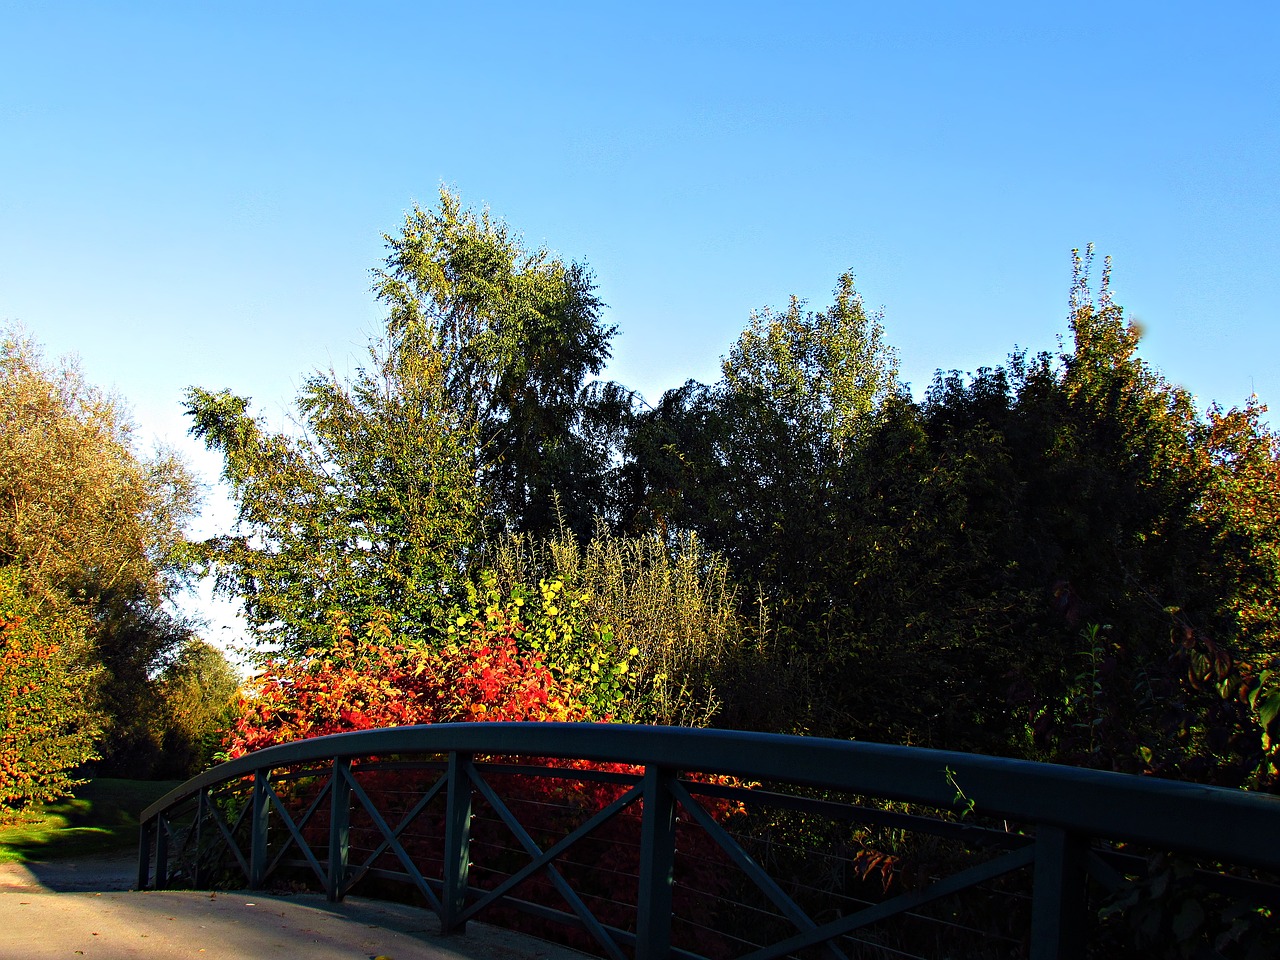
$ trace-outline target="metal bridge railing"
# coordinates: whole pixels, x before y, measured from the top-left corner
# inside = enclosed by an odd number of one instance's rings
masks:
[[[1085,957],[1102,900],[1137,900],[1150,883],[1150,854],[1178,857],[1179,871],[1202,878],[1211,899],[1280,910],[1280,797],[1008,759],[866,743],[728,731],[604,724],[470,723],[369,730],[279,745],[220,765],[183,784],[142,813],[138,888],[312,882],[338,901],[357,884],[376,893],[390,882],[404,884],[437,915],[443,932],[459,932],[476,915],[502,923],[520,910],[533,924],[565,923],[584,946],[613,960],[718,957],[938,956],[975,937],[965,956]]]

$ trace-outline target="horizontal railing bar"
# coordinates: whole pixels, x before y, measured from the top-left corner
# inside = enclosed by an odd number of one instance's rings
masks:
[[[748,802],[755,806],[764,806],[822,815],[833,819],[925,833],[950,839],[955,839],[977,846],[1012,849],[1033,842],[1032,838],[990,828],[944,821],[931,817],[878,810],[872,807],[777,792],[760,788],[738,787],[681,779],[680,783],[693,795]]]
[[[1079,835],[1141,843],[1166,849],[1280,871],[1280,798],[1222,788],[1010,759],[871,743],[733,731],[606,724],[544,723],[464,723],[412,726],[351,732],[273,746],[215,767],[162,797],[143,812],[142,822],[149,821],[196,790],[261,769],[349,757],[461,751],[474,754],[544,756],[667,768],[799,784],[953,810],[957,785],[973,802],[976,813],[1057,826]]]
[[[609,771],[512,764],[477,762],[474,767],[485,773],[528,775],[578,782],[600,782],[630,785],[641,782],[642,777],[638,774],[628,774]]]
[[[319,766],[302,770],[287,769],[280,767],[272,767],[272,783],[290,782],[299,780],[325,778],[331,776],[331,769],[327,766]]]
[[[357,761],[354,769],[363,772],[389,770],[406,770],[431,769],[442,770],[447,769],[447,760],[373,760],[364,762]]]
[[[892,947],[888,945],[849,935],[844,938],[863,947],[877,951],[882,954],[905,958],[909,960],[931,960],[923,955],[909,952]]]
[[[406,872],[384,867],[371,867],[366,870],[364,876],[404,883],[405,885],[416,888],[413,878]],[[439,879],[431,877],[424,877],[425,881],[434,891],[438,891],[443,885]]]

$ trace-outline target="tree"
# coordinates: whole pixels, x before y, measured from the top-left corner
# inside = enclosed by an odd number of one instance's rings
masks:
[[[484,499],[476,478],[476,432],[446,403],[439,354],[415,352],[394,335],[370,348],[372,367],[359,369],[350,385],[332,374],[309,377],[297,402],[305,430],[299,435],[273,434],[247,414],[248,401],[224,391],[216,394],[193,387],[187,400],[193,433],[224,456],[224,473],[239,507],[234,531],[205,542],[205,559],[217,572],[221,589],[243,599],[247,618],[263,638],[296,655],[329,644],[335,614],[363,624],[381,610],[394,611],[397,631],[419,638],[462,587],[464,558],[478,540]]]
[[[87,383],[74,360],[47,366],[35,342],[16,328],[0,334],[0,421],[8,426],[0,434],[0,565],[17,565],[31,588],[59,591],[79,601],[90,602],[111,595],[138,595],[154,605],[180,586],[183,574],[183,525],[195,509],[196,489],[193,476],[177,456],[165,450],[145,459],[134,450],[132,425],[120,401]]]
[[[696,531],[708,545],[728,557],[738,578],[771,594],[798,597],[809,583],[822,590],[814,575],[832,535],[831,495],[836,472],[871,428],[878,410],[898,392],[896,354],[885,342],[881,318],[866,312],[849,273],[839,277],[832,305],[822,312],[807,311],[803,302],[793,299],[786,313],[756,312],[722,364],[722,380],[710,388],[693,382],[667,394],[656,408],[641,416],[629,442],[634,461],[625,474],[633,523]]]
[[[218,570],[222,589],[243,598],[250,623],[267,639],[296,654],[330,642],[336,613],[360,625],[390,610],[395,634],[422,640],[458,596],[485,526],[540,531],[556,526],[555,494],[576,519],[591,518],[605,498],[610,420],[626,401],[619,389],[584,383],[604,363],[613,329],[600,323],[600,305],[585,267],[564,264],[543,250],[525,252],[504,224],[462,209],[458,198],[443,190],[438,211],[413,208],[400,235],[387,237],[387,262],[376,274],[375,290],[389,309],[384,335],[370,345],[370,364],[345,381],[331,371],[308,378],[298,399],[295,434],[273,433],[248,413],[248,399],[192,387],[187,398],[193,433],[224,456],[224,472],[240,508],[235,531],[206,543],[206,559]]]
[[[751,316],[749,324],[722,363],[723,384],[732,394],[748,397],[766,408],[793,440],[793,447],[808,447],[839,456],[853,438],[866,429],[877,407],[898,390],[896,351],[885,343],[882,316],[867,314],[851,273],[844,273],[838,279],[831,306],[819,313],[804,310],[805,303],[793,297],[786,312],[779,314],[767,307]]]
[[[518,531],[546,535],[564,520],[586,537],[606,501],[605,479],[610,467],[611,427],[629,407],[630,394],[615,385],[589,383],[609,358],[609,343],[617,328],[604,324],[592,274],[584,264],[563,262],[544,249],[526,250],[505,223],[463,209],[458,197],[442,187],[438,210],[413,207],[399,236],[386,235],[388,258],[376,274],[375,291],[390,310],[386,330],[409,353],[438,355],[442,366],[442,393],[465,428],[475,430],[480,443],[480,476],[497,523]],[[560,517],[552,505],[556,494],[560,497]]]
[[[88,672],[96,681],[82,691],[98,712],[103,734],[98,750],[112,758],[134,737],[148,702],[150,681],[190,630],[164,606],[185,581],[184,524],[194,509],[196,485],[178,456],[162,450],[149,457],[139,456],[133,444],[133,429],[121,402],[88,384],[73,360],[47,365],[33,340],[15,328],[0,335],[0,468],[0,568],[12,575],[22,595],[36,604],[41,616],[83,621],[82,642],[65,641],[55,644],[67,675]]]
[[[156,717],[162,763],[156,774],[184,779],[198,773],[212,762],[236,717],[237,697],[241,684],[239,676],[222,651],[203,641],[193,638],[188,640],[158,678],[157,691],[160,708]]]
[[[963,675],[953,670],[902,674],[912,695],[965,707],[971,727],[986,730],[980,749],[1012,751],[1069,762],[1243,786],[1275,783],[1274,725],[1280,700],[1270,679],[1280,646],[1272,604],[1279,590],[1274,530],[1280,518],[1276,439],[1261,425],[1258,406],[1200,417],[1186,391],[1168,382],[1138,355],[1139,334],[1111,297],[1109,261],[1093,290],[1090,252],[1075,256],[1069,319],[1071,342],[1057,357],[1014,355],[1005,368],[937,377],[921,411],[933,479],[950,475],[957,512],[927,510],[937,569],[953,568],[958,576],[940,582],[923,571],[899,579],[946,587],[891,610],[890,623],[946,625],[948,606],[962,610],[969,635],[965,687],[974,692],[973,677],[990,676],[983,698],[946,691],[939,680]],[[913,642],[907,661],[932,662]],[[956,474],[952,465],[966,461],[971,468]],[[850,609],[874,608],[861,597]]]

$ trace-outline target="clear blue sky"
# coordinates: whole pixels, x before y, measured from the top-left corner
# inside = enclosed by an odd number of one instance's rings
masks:
[[[0,320],[20,320],[54,354],[77,351],[90,378],[126,396],[145,434],[190,448],[178,406],[185,386],[230,387],[279,420],[303,374],[321,365],[346,369],[381,319],[368,287],[383,241],[415,200],[430,205],[443,182],[566,258],[590,263],[619,334],[608,374],[654,398],[689,377],[709,380],[752,309],[797,295],[824,306],[839,272],[852,268],[869,307],[884,307],[888,339],[901,350],[903,373],[919,393],[936,369],[998,364],[1017,345],[1049,349],[1064,330],[1072,248],[1091,242],[1115,259],[1115,295],[1147,329],[1142,355],[1207,402],[1280,401],[1280,9],[1273,3],[1206,4],[566,3],[0,3]],[[195,464],[212,475],[217,462],[192,453]]]

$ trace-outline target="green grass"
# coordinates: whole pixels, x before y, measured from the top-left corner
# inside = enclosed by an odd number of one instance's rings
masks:
[[[138,835],[138,816],[145,807],[178,785],[181,781],[146,781],[100,778],[85,783],[76,788],[73,796],[26,810],[13,821],[0,824],[0,862],[19,862],[61,859],[122,852],[136,848]]]

